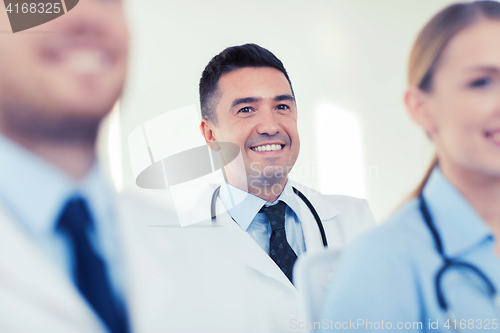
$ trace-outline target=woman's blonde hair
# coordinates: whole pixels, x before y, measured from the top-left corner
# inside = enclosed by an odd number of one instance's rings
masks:
[[[434,73],[444,50],[451,39],[462,30],[483,19],[500,19],[500,3],[496,1],[476,1],[469,3],[459,3],[453,4],[445,8],[435,15],[424,27],[418,35],[411,50],[408,68],[408,85],[417,87],[423,91],[428,92],[432,91],[432,84]],[[412,193],[411,197],[416,197],[421,192],[433,169],[439,161],[436,154],[423,179],[418,186]]]

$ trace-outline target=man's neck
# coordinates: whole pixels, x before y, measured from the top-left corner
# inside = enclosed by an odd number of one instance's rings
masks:
[[[90,171],[95,159],[95,149],[99,127],[102,119],[101,115],[91,116],[55,116],[45,115],[46,111],[34,109],[22,110],[15,106],[5,106],[0,113],[0,133],[21,145],[57,168],[73,179],[78,180],[82,178]]]
[[[74,180],[80,180],[90,171],[95,160],[95,139],[83,142],[60,142],[40,139],[34,140],[16,135],[7,131],[7,133],[3,132],[7,137],[23,146],[47,162],[60,170]]]

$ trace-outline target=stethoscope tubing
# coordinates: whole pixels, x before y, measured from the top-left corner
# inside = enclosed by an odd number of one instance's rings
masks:
[[[322,222],[316,210],[312,204],[303,193],[296,188],[292,186],[293,192],[304,202],[311,212],[315,219],[319,229],[324,247],[328,246],[326,235]],[[216,201],[218,196],[220,192],[220,186],[218,186],[213,193],[211,201],[211,213],[212,223],[216,225]]]
[[[450,309],[442,291],[442,282],[444,273],[454,267],[463,267],[473,272],[481,278],[487,286],[491,297],[494,299],[495,304],[498,308],[499,305],[497,299],[497,291],[490,279],[477,267],[469,263],[451,258],[444,253],[443,244],[440,236],[437,230],[422,193],[419,193],[419,207],[423,218],[434,240],[437,251],[443,260],[443,264],[437,272],[435,278],[435,292],[440,307],[447,315],[450,320],[457,320],[454,312]]]

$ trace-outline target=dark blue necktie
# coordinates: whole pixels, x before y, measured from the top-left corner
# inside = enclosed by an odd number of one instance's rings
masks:
[[[74,280],[76,285],[81,293],[112,333],[120,333],[129,332],[128,322],[125,310],[118,306],[113,298],[110,283],[106,271],[105,262],[96,254],[89,241],[88,236],[89,231],[93,228],[92,220],[85,202],[82,198],[77,198],[68,202],[58,222],[57,229],[67,237],[72,245],[74,265]]]
[[[292,274],[293,266],[297,258],[297,256],[286,239],[285,226],[285,211],[287,206],[283,201],[279,201],[276,205],[261,208],[260,212],[264,212],[269,219],[272,231],[270,239],[270,256],[276,263],[292,283]]]

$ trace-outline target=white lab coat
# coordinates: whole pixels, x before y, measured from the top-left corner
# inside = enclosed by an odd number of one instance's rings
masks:
[[[301,320],[298,292],[281,270],[263,250],[251,236],[232,220],[219,198],[216,205],[217,216],[216,221],[218,228],[212,228],[215,233],[207,237],[216,237],[216,243],[221,252],[231,257],[238,266],[249,267],[245,279],[250,283],[244,287],[256,302],[261,302],[257,307],[259,312],[249,313],[250,317],[257,313],[269,314],[266,322],[262,321],[262,329],[247,332],[297,332],[296,328],[292,329],[291,320]],[[291,185],[300,190],[310,201],[316,210],[323,224],[330,249],[340,249],[361,233],[377,225],[366,200],[340,195],[326,195],[291,181]],[[300,212],[296,212],[301,222],[305,241],[306,252],[310,253],[325,250],[317,223],[308,207],[301,199],[297,198]],[[201,212],[210,212],[212,195],[218,185],[211,184],[204,192],[197,204],[196,209]],[[256,322],[260,320],[259,316],[255,315]]]
[[[117,198],[119,234],[125,266],[125,295],[133,332],[193,332],[208,333],[241,332],[256,333],[294,331],[290,327],[290,320],[299,318],[300,311],[297,291],[281,271],[251,237],[232,221],[226,212],[219,217],[220,227],[196,226],[180,228],[177,219],[170,213],[133,197],[122,195]],[[80,295],[68,276],[31,242],[30,238],[5,208],[0,205],[0,332],[17,333],[28,333],[106,332],[98,318]],[[340,246],[373,223],[373,219],[365,201],[339,196],[308,195],[306,190],[299,188],[310,199],[322,219],[330,246]],[[314,219],[305,205],[301,206],[300,214],[308,251],[322,248],[320,235]],[[210,210],[210,192],[206,207]]]
[[[0,332],[48,332],[52,333],[83,332],[105,332],[102,323],[83,299],[67,274],[33,243],[27,233],[13,217],[9,215],[9,210],[0,205]],[[148,311],[153,312],[169,299],[163,288],[158,289],[161,284],[168,285],[168,279],[161,282],[156,280],[162,278],[161,255],[151,242],[149,223],[160,224],[158,213],[148,205],[142,205],[128,196],[117,198],[119,239],[123,250],[122,256],[125,264],[127,284],[125,290],[132,327],[139,332],[160,332],[167,317],[149,315]],[[168,215],[160,214],[167,219]]]
[[[298,313],[294,287],[286,280],[277,275],[275,282],[259,283],[257,278],[260,273],[254,269],[256,263],[243,266],[239,260],[241,253],[229,253],[226,246],[236,247],[232,238],[233,228],[180,228],[177,219],[169,212],[158,208],[137,198],[122,195],[117,198],[119,235],[125,267],[125,294],[132,330],[139,333],[158,332],[198,332],[202,333],[245,332],[278,332],[287,324],[288,316],[279,316],[266,305],[268,295],[274,297],[289,308],[285,313]],[[80,295],[70,278],[42,251],[32,242],[28,234],[0,202],[0,332],[13,333],[57,333],[80,332],[97,333],[106,331],[98,318]],[[224,239],[230,240],[220,247],[218,243]]]

